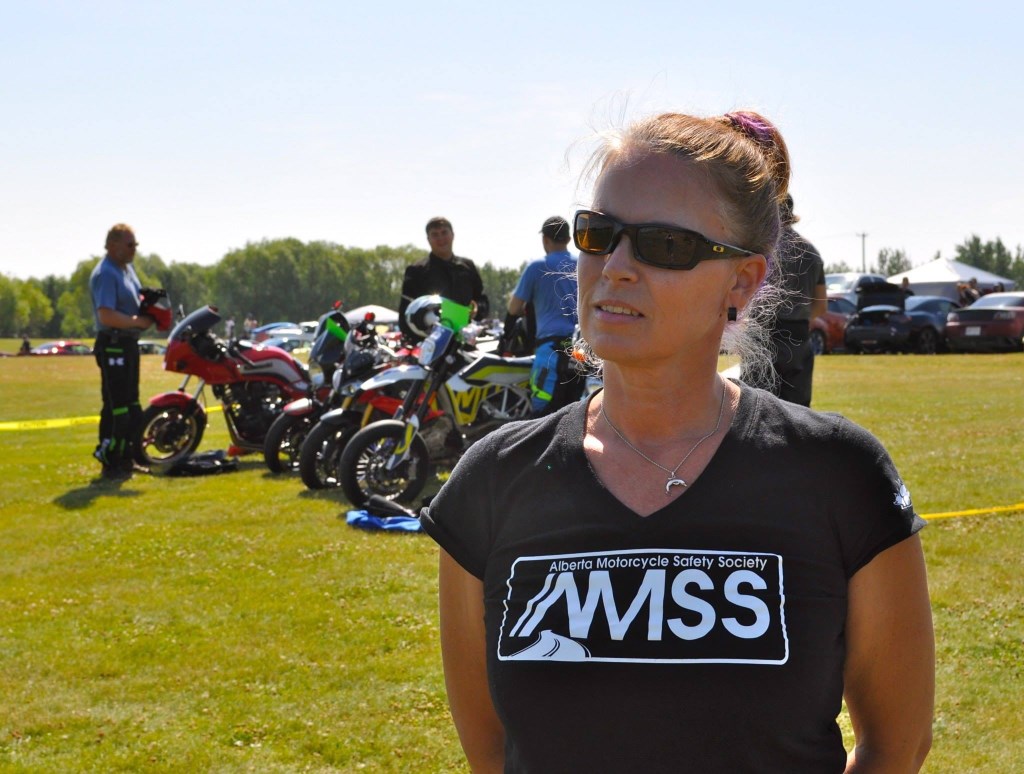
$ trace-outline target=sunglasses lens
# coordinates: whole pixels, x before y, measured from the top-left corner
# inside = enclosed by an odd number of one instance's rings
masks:
[[[574,234],[576,246],[583,252],[600,255],[608,252],[613,241],[615,230],[614,222],[598,213],[588,212],[579,212],[576,217],[574,227]]]
[[[662,267],[673,268],[685,268],[691,266],[697,247],[697,243],[694,235],[682,230],[672,230],[649,226],[638,229],[636,252],[643,261]]]
[[[708,247],[699,234],[685,229],[650,225],[624,225],[605,215],[592,211],[578,211],[574,220],[574,239],[576,247],[582,252],[594,255],[606,255],[612,252],[619,240],[619,234],[626,234],[632,243],[632,251],[635,258],[643,263],[667,269],[688,270],[695,268]],[[714,252],[722,255],[704,255],[704,257],[725,257],[736,254],[735,250],[727,251],[726,247],[710,243]]]

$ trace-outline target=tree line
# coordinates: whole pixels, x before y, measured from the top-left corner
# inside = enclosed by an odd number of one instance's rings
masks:
[[[308,242],[287,238],[257,242],[229,252],[210,267],[192,263],[165,263],[157,254],[137,255],[134,266],[144,286],[166,288],[175,307],[179,305],[187,312],[206,304],[217,306],[224,318],[234,317],[239,327],[249,313],[261,322],[315,319],[339,300],[346,310],[373,303],[397,309],[405,266],[427,255],[425,250],[414,246],[358,248],[322,241]],[[94,331],[88,280],[100,256],[93,256],[80,262],[70,276],[50,276],[22,280],[0,275],[0,336],[65,337],[88,338]],[[1016,281],[1019,287],[1024,287],[1024,249],[1019,245],[1013,253],[998,239],[984,242],[974,234],[954,248],[956,260]],[[504,318],[508,296],[515,286],[523,268],[498,268],[488,262],[479,267],[494,318]],[[904,250],[883,248],[868,271],[889,276],[912,268]],[[826,272],[856,271],[848,263],[827,264]]]
[[[1018,289],[1024,288],[1024,247],[1018,245],[1015,251],[1011,252],[1000,239],[983,242],[979,236],[973,235],[954,248],[954,260],[1015,281]],[[867,272],[890,276],[907,271],[913,266],[903,249],[884,248],[879,251],[877,261],[868,266]],[[826,273],[840,273],[858,271],[845,261],[827,264],[825,268]],[[937,252],[934,258],[939,259],[942,254]]]
[[[424,257],[428,251],[409,245],[399,247],[381,246],[368,250],[320,241],[306,243],[292,238],[259,241],[229,252],[213,265],[204,266],[194,263],[166,263],[156,254],[138,255],[133,264],[143,286],[165,288],[176,310],[179,304],[186,313],[207,303],[217,307],[225,320],[234,317],[240,331],[242,320],[250,314],[261,322],[284,320],[298,321],[316,319],[340,300],[345,310],[371,303],[397,309],[405,266]],[[93,335],[93,315],[89,287],[89,275],[102,256],[93,256],[80,262],[69,277],[51,275],[41,279],[22,280],[0,275],[0,336],[28,336],[50,338],[85,338]],[[498,268],[489,263],[478,266],[491,306],[491,316],[504,318],[508,296],[515,286],[523,268]]]

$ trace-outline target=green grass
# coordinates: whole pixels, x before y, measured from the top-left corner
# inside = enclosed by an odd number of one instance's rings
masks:
[[[425,537],[370,534],[350,529],[338,518],[346,506],[333,495],[308,493],[295,478],[270,476],[259,458],[246,458],[238,473],[190,479],[139,477],[120,485],[96,482],[93,425],[0,434],[0,771],[450,771],[464,768],[447,711],[437,644],[435,546]],[[815,407],[842,412],[874,431],[891,450],[922,514],[1024,503],[1018,455],[1024,440],[1024,355],[916,357],[826,357],[818,360]],[[924,533],[938,640],[938,691],[934,746],[926,771],[1011,771],[1024,756],[1024,726],[1019,711],[1024,663],[1024,616],[1019,603],[1024,512],[934,521]],[[98,373],[92,358],[0,358],[0,421],[92,415],[98,411]],[[160,357],[143,358],[143,397],[177,386],[179,376],[162,372]],[[228,445],[222,417],[214,413],[203,449]]]

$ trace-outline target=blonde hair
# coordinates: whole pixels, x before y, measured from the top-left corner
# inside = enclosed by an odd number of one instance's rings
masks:
[[[676,113],[666,113],[638,121],[624,129],[605,133],[585,170],[585,177],[599,178],[610,165],[622,159],[662,154],[683,159],[707,179],[717,196],[717,206],[729,232],[729,242],[766,257],[769,269],[766,279],[737,321],[726,324],[721,345],[721,351],[741,356],[745,371],[772,378],[770,342],[767,329],[779,300],[777,255],[783,227],[779,207],[788,193],[789,155],[781,134],[767,119],[752,111],[741,111],[720,116],[706,118]]]

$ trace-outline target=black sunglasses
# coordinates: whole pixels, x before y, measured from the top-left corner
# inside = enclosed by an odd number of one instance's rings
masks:
[[[574,216],[574,243],[581,252],[593,255],[608,255],[614,250],[623,234],[628,236],[632,245],[634,257],[640,262],[661,268],[677,270],[691,270],[704,260],[754,255],[752,251],[722,243],[715,242],[692,230],[655,224],[623,224],[609,216],[596,211],[580,210]]]

